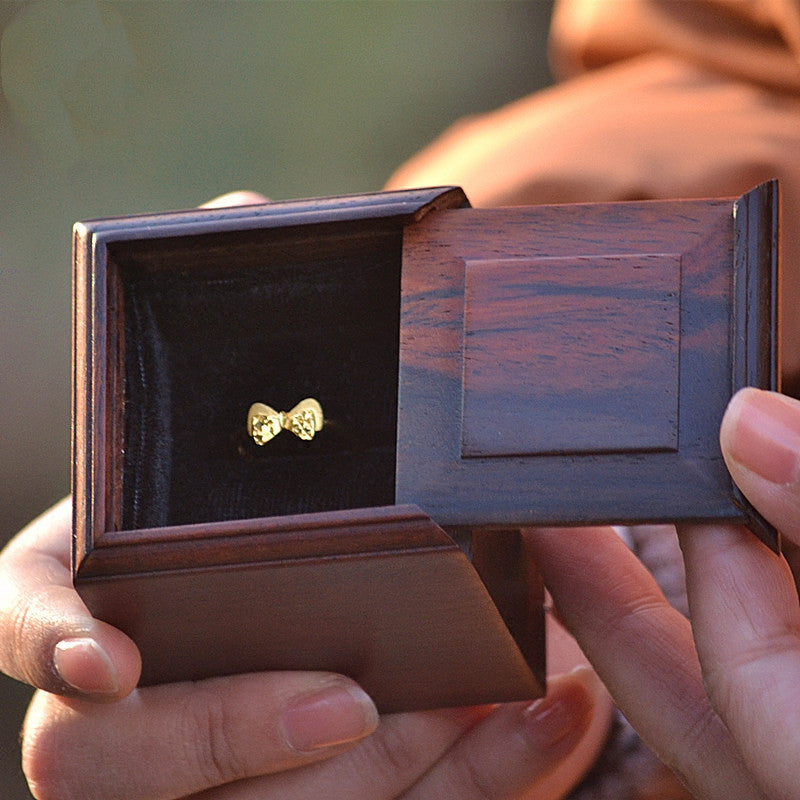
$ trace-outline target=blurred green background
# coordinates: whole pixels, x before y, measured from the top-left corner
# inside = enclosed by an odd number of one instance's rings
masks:
[[[544,50],[552,0],[511,1],[269,2],[226,0],[161,0],[157,2],[106,2],[55,0],[0,2],[0,444],[0,544],[69,489],[70,427],[70,232],[73,221],[94,217],[192,207],[223,192],[247,187],[277,199],[378,190],[395,168],[458,117],[490,109],[550,83]],[[9,800],[29,798],[20,770],[18,733],[30,692],[11,680],[0,678],[0,797]]]

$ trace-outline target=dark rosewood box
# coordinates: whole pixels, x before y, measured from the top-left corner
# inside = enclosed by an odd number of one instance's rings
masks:
[[[743,385],[777,389],[777,186],[770,182],[737,199],[472,209],[461,189],[430,189],[102,220],[76,224],[74,239],[74,579],[92,612],[131,634],[143,653],[143,684],[266,669],[323,669],[352,675],[386,711],[531,698],[544,690],[544,635],[541,582],[522,550],[521,526],[701,520],[742,521],[776,548],[777,537],[736,490],[722,460],[716,432],[727,401]],[[285,411],[307,396],[321,402],[326,423],[310,442],[285,432],[261,448],[247,435],[247,409],[257,401]]]

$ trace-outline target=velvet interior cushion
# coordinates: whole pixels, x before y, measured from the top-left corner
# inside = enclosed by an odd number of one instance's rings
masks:
[[[111,251],[121,314],[119,357],[124,401],[120,455],[121,512],[116,515],[123,529],[162,526],[384,505],[394,503],[400,282],[401,233],[388,229],[338,226],[226,233],[119,244]],[[261,447],[246,434],[247,410],[256,400],[285,412],[308,396],[322,404],[326,424],[308,443],[285,431]]]

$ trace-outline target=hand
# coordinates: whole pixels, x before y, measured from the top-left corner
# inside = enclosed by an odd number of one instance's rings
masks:
[[[37,798],[220,798],[363,797],[520,797],[533,787],[537,798],[559,798],[593,762],[607,729],[610,704],[592,672],[585,667],[552,680],[548,698],[537,703],[392,715],[379,721],[371,700],[349,678],[323,673],[263,673],[134,690],[141,663],[135,645],[118,630],[92,619],[71,585],[69,565],[70,505],[66,500],[30,525],[13,540],[0,557],[0,669],[40,687],[26,717],[23,745],[24,768]],[[555,628],[555,658],[572,665],[579,655]]]
[[[139,652],[127,635],[92,618],[72,586],[69,564],[70,506],[67,500],[27,527],[0,555],[0,670],[40,688],[28,710],[23,737],[23,765],[36,798],[201,798],[211,800],[280,797],[368,798],[373,797],[521,797],[531,788],[540,800],[561,798],[594,761],[608,730],[611,708],[609,697],[588,667],[552,679],[548,697],[538,703],[396,715],[379,719],[371,699],[348,677],[323,673],[264,673],[136,689],[141,667]],[[586,660],[560,627],[552,623],[547,634],[556,671],[568,671]],[[238,191],[206,203],[211,208],[267,202],[262,195]]]
[[[575,635],[622,710],[640,734],[700,800],[764,798],[800,798],[800,773],[796,762],[800,746],[800,607],[793,575],[786,559],[775,555],[745,529],[736,526],[701,525],[678,530],[686,567],[691,623],[668,605],[654,581],[609,529],[527,531],[526,540],[543,573],[563,620]],[[789,557],[800,543],[800,402],[775,394],[747,388],[732,399],[722,424],[721,445],[732,476],[750,501],[783,533]]]

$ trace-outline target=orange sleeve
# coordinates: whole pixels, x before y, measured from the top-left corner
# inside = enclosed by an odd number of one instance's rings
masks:
[[[795,0],[562,0],[556,3],[551,29],[550,54],[554,72],[564,78],[647,53],[669,53],[708,70],[782,91],[800,92],[800,4]]]

